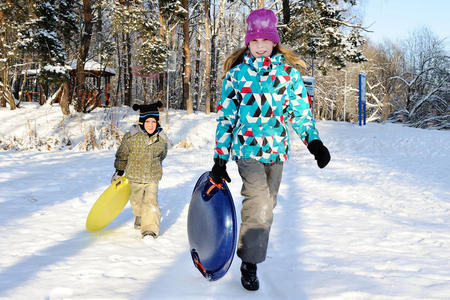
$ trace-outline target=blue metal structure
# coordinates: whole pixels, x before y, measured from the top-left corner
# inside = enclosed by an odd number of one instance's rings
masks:
[[[360,73],[359,74],[359,106],[358,104],[359,110],[359,126],[366,125],[366,74]]]

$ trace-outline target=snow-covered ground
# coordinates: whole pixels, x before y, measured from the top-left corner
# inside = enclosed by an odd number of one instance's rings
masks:
[[[317,126],[325,144],[330,150],[333,161],[324,169],[319,169],[313,158],[294,135],[290,161],[286,162],[271,234],[267,260],[259,266],[260,291],[249,292],[240,287],[240,260],[236,257],[228,273],[220,281],[207,282],[194,267],[190,257],[186,226],[190,195],[198,176],[211,168],[216,116],[199,113],[187,116],[182,111],[170,111],[168,124],[163,113],[161,118],[172,144],[164,164],[164,175],[160,184],[159,199],[162,211],[161,236],[155,240],[142,240],[139,233],[133,229],[133,218],[129,204],[109,226],[97,233],[90,233],[85,230],[86,216],[97,198],[108,185],[112,174],[115,149],[113,140],[98,145],[102,150],[80,151],[84,132],[91,125],[98,139],[112,118],[123,132],[137,119],[137,113],[123,108],[111,110],[97,109],[93,114],[63,118],[57,106],[51,107],[26,104],[24,108],[13,111],[0,107],[0,145],[33,151],[0,151],[0,299],[450,299],[450,132],[409,128],[398,124],[369,124],[364,127],[342,122],[318,121]],[[235,163],[229,163],[230,185],[239,218],[241,181]],[[69,139],[71,146],[61,147],[61,142]]]

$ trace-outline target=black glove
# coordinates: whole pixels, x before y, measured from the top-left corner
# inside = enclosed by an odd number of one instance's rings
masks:
[[[323,144],[320,140],[314,140],[309,143],[307,147],[311,154],[313,154],[316,160],[319,167],[320,168],[324,168],[329,162],[331,158],[328,150]]]
[[[220,158],[215,158],[214,161],[215,163],[210,173],[210,176],[212,180],[215,184],[219,184],[222,183],[222,180],[226,180],[227,182],[231,182],[231,180],[226,170],[226,161]]]
[[[111,179],[111,184],[114,181],[118,180],[119,178],[123,176],[124,172],[123,170],[116,170],[116,172],[114,174]]]

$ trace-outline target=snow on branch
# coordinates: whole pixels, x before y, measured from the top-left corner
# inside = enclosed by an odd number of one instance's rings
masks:
[[[354,28],[362,30],[366,32],[374,32],[371,30],[366,29],[368,28],[363,27],[359,24],[353,24],[345,21],[329,18],[327,17],[323,17],[318,20],[323,21],[328,21],[328,22],[340,25],[351,28]]]

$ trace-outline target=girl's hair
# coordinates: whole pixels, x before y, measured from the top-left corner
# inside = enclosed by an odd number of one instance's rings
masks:
[[[282,53],[289,64],[298,69],[302,73],[304,74],[306,70],[306,65],[305,61],[299,58],[292,50],[285,47],[279,44],[277,44],[274,48],[271,55],[277,54],[278,53]],[[239,64],[243,62],[244,56],[248,48],[244,47],[236,50],[226,58],[224,65],[224,76],[230,69]]]

